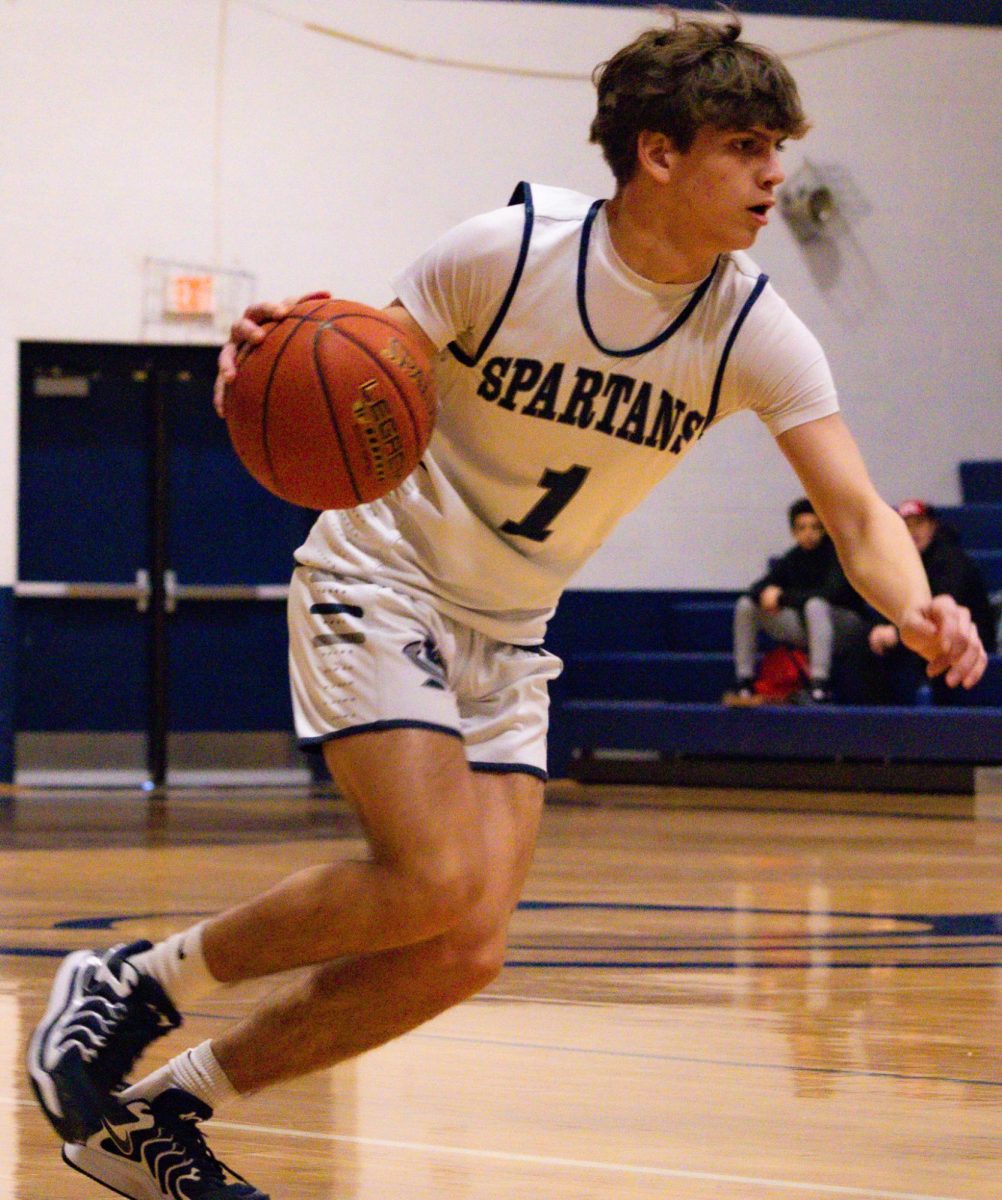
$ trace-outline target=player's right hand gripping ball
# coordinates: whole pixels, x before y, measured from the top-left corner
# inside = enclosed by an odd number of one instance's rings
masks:
[[[301,301],[283,320],[268,324],[265,339],[240,355],[236,377],[227,390],[225,406],[227,426],[236,452],[250,474],[271,492],[292,503],[317,510],[350,508],[379,498],[394,489],[415,469],[430,440],[436,409],[431,365],[424,351],[394,322],[381,311],[348,300]]]

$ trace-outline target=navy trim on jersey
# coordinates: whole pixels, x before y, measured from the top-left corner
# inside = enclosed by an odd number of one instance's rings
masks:
[[[701,438],[713,421],[717,410],[724,372],[734,342],[748,314],[768,283],[768,276],[763,273],[759,275],[758,279],[737,317],[725,343],[714,381],[709,407],[699,435]]]
[[[592,227],[604,200],[597,200],[592,205],[585,219],[582,230],[579,257],[577,281],[577,299],[579,314],[584,328],[592,344],[604,354],[615,357],[630,357],[649,352],[666,342],[690,317],[711,284],[717,271],[717,261],[709,274],[699,285],[680,315],[651,341],[639,347],[619,350],[604,346],[598,339],[591,325],[586,306],[586,279],[587,259]]]
[[[530,183],[520,182],[516,187],[509,202],[509,206],[524,205],[525,211],[525,218],[519,254],[512,278],[505,296],[493,321],[476,351],[473,355],[468,354],[456,341],[450,342],[447,348],[458,361],[469,368],[475,366],[483,355],[496,335],[509,309],[523,273],[528,254],[535,215],[534,205]]]
[[[374,732],[404,728],[412,728],[444,733],[462,740],[462,734],[456,729],[434,723],[405,719],[393,719],[361,724],[314,737],[298,739],[298,746],[303,749],[319,746],[326,742],[365,732]]]
[[[530,775],[544,782],[548,780],[548,773],[536,767],[525,764],[514,763],[510,764],[469,762],[470,769],[475,772],[497,774],[508,774],[517,773]]]

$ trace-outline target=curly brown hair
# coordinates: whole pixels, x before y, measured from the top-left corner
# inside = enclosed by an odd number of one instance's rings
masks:
[[[670,27],[647,30],[592,72],[598,95],[598,109],[590,129],[590,141],[598,143],[620,186],[635,174],[638,135],[644,131],[663,132],[683,154],[690,148],[700,127],[707,125],[720,129],[765,128],[791,138],[803,137],[809,127],[793,77],[779,58],[770,50],[740,40],[743,25],[736,13],[728,9],[722,22],[683,18],[672,12]]]

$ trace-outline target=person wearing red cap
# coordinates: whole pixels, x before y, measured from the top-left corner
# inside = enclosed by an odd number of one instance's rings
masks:
[[[935,514],[933,508],[926,501],[912,498],[904,501],[898,505],[897,510],[913,533],[913,540],[917,540],[914,535],[914,526],[908,522],[915,521],[924,521],[928,523],[935,521]]]
[[[921,558],[933,595],[949,595],[960,605],[968,609],[987,652],[995,650],[996,637],[990,601],[984,581],[977,566],[960,545],[955,530],[941,522],[935,509],[928,501],[910,497],[897,505],[897,512],[903,519]],[[924,675],[924,660],[902,644],[898,630],[893,624],[879,621],[871,627],[868,637],[869,650],[881,660],[875,698],[885,702],[914,703]],[[938,677],[931,681],[932,697],[935,704],[957,703],[957,693]]]

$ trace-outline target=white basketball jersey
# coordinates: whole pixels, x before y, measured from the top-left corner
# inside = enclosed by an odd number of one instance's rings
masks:
[[[465,223],[448,234],[394,283],[401,302],[441,350],[434,364],[440,410],[431,444],[419,469],[389,497],[353,510],[322,514],[297,559],[327,570],[375,577],[393,587],[431,597],[444,612],[501,641],[537,642],[565,584],[626,513],[695,445],[713,423],[742,408],[755,408],[774,434],[837,410],[835,391],[821,348],[744,254],[724,255],[700,285],[657,285],[632,272],[614,251],[601,202],[561,189],[522,185],[509,207]]]

